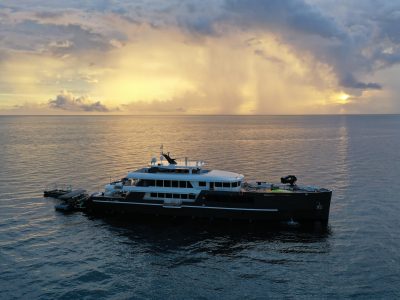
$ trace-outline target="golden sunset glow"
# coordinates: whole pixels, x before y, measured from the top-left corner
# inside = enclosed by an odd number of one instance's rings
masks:
[[[331,49],[329,41],[316,27],[314,35],[304,32],[299,33],[304,39],[292,37],[291,32],[298,29],[289,28],[287,24],[276,24],[280,29],[264,24],[265,19],[252,19],[253,10],[243,7],[243,17],[253,25],[242,28],[228,19],[221,21],[188,19],[177,10],[178,22],[170,15],[158,15],[149,8],[145,20],[135,22],[114,12],[94,11],[90,13],[75,9],[65,13],[50,13],[41,15],[32,8],[16,12],[12,15],[4,8],[2,22],[15,32],[15,38],[7,44],[3,40],[0,50],[0,113],[69,113],[158,114],[297,114],[341,113],[346,105],[346,111],[360,112],[384,107],[389,110],[393,104],[393,92],[389,89],[382,91],[380,84],[368,81],[362,82],[333,53],[331,57],[319,52]],[[386,106],[375,104],[366,95],[380,96],[385,94]],[[387,81],[388,75],[380,70],[379,76]],[[37,35],[25,35],[31,30],[38,30]],[[364,106],[364,99],[368,99],[370,105]],[[155,20],[159,20],[161,25],[156,25]],[[333,30],[332,35],[339,34]]]
[[[337,100],[338,98],[338,103],[343,104],[349,103],[348,102],[348,100],[350,97],[351,96],[345,93],[342,93],[338,95]]]

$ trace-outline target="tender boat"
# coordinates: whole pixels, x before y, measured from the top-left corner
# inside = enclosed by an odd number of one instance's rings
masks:
[[[126,177],[105,185],[105,192],[92,194],[87,201],[86,208],[88,212],[97,213],[144,214],[158,216],[181,216],[197,218],[225,219],[232,220],[300,222],[320,222],[327,225],[329,213],[332,191],[324,188],[297,185],[295,176],[291,175],[281,178],[281,184],[275,184],[262,181],[246,182],[242,174],[225,171],[204,169],[204,161],[191,161],[186,158],[182,160],[173,159],[169,153],[164,153],[161,147],[161,155],[159,160],[153,157],[149,166],[128,173]]]

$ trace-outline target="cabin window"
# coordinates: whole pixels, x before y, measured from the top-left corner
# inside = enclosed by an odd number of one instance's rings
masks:
[[[179,199],[180,198],[180,194],[173,194],[173,198],[175,198]]]
[[[228,182],[224,182],[223,185],[224,188],[230,188],[230,183]]]
[[[195,194],[189,194],[189,199],[195,199]]]
[[[181,199],[187,199],[188,197],[188,195],[186,194],[181,194]]]
[[[232,187],[237,187],[238,185],[238,183],[237,182],[233,182],[232,185]]]
[[[158,193],[158,197],[160,198],[164,198],[165,196],[165,194],[163,193]]]
[[[157,180],[156,182],[156,186],[159,187],[163,187],[163,181],[161,180]]]
[[[167,198],[172,198],[172,194],[166,193],[165,196]]]
[[[188,181],[187,184],[187,188],[193,188],[192,184],[190,184],[192,183]]]
[[[151,193],[151,195],[150,193],[151,197],[157,197],[157,193]]]
[[[186,188],[186,181],[179,181],[179,187],[182,188]]]
[[[200,187],[205,187],[206,186],[206,182],[202,181],[200,181],[199,184]]]
[[[164,180],[164,187],[171,187],[171,181],[169,180]]]
[[[215,182],[215,187],[222,187],[222,183],[220,182]]]
[[[171,184],[172,182],[172,187],[178,187],[179,183],[178,181],[172,181]]]
[[[241,186],[241,181],[238,181],[238,186]]]

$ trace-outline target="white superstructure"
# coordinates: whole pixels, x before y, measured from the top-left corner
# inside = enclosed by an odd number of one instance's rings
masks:
[[[120,194],[135,193],[144,193],[143,200],[164,200],[164,202],[172,201],[170,203],[185,202],[193,202],[202,191],[231,191],[240,192],[244,175],[232,172],[217,170],[207,170],[203,169],[204,161],[191,161],[186,158],[183,160],[177,160],[173,159],[167,154],[161,152],[160,160],[153,158],[149,166],[135,171],[129,172],[127,176],[121,180],[106,185],[104,193],[108,196],[112,196]]]

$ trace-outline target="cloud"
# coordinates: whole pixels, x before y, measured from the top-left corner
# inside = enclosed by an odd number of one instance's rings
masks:
[[[226,9],[234,14],[234,18],[240,21],[241,26],[257,26],[263,28],[267,28],[280,31],[285,28],[296,32],[321,36],[324,38],[340,38],[345,34],[333,19],[328,17],[314,7],[301,0],[288,0],[284,1],[278,0],[270,0],[266,1],[262,0],[226,0]]]
[[[270,61],[276,63],[283,63],[285,62],[277,57],[266,54],[265,51],[259,49],[255,49],[257,50],[254,50],[254,54],[261,57],[262,58],[268,61]]]
[[[58,109],[75,112],[83,111],[84,112],[108,112],[111,110],[108,108],[99,101],[92,101],[85,97],[74,97],[72,94],[65,91],[63,91],[53,99],[49,100],[48,104],[49,108]]]
[[[374,90],[378,90],[382,89],[382,86],[380,84],[376,83],[366,83],[360,82],[355,79],[352,74],[348,74],[346,77],[342,78],[341,82],[340,82],[343,87],[366,90],[369,89]]]
[[[61,2],[46,0],[37,0],[33,6],[30,0],[11,1],[7,0],[0,5],[0,90],[4,93],[29,94],[29,101],[37,94],[38,102],[64,88],[79,95],[101,95],[101,99],[116,101],[123,111],[174,113],[178,111],[189,113],[239,113],[253,111],[261,113],[319,112],[316,104],[329,106],[330,101],[341,92],[357,97],[357,105],[352,108],[362,110],[363,99],[369,95],[368,101],[385,93],[385,102],[396,94],[397,84],[388,84],[389,76],[398,77],[400,58],[400,5],[399,1],[367,0],[246,0],[163,1],[157,0],[136,1],[108,0],[83,2],[76,0]],[[102,102],[61,93],[47,106],[54,110],[90,112],[114,111]],[[26,101],[21,97],[15,96],[13,101]],[[389,74],[384,72],[393,68],[398,71]],[[11,101],[5,96],[0,96],[0,101]]]

